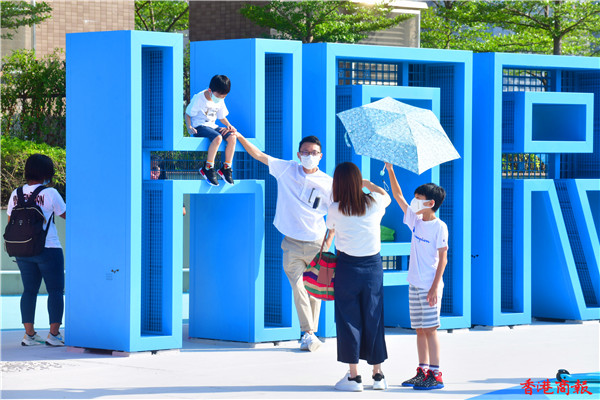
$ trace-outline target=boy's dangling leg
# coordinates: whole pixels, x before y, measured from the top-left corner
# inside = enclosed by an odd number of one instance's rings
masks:
[[[234,182],[232,175],[232,163],[234,155],[236,143],[236,137],[233,135],[227,135],[226,139],[225,139],[227,143],[225,151],[225,161],[221,167],[218,172],[225,182],[233,186]]]
[[[225,162],[224,164],[226,168],[231,168],[235,150],[237,140],[235,136],[234,135],[230,135],[225,139],[227,143],[225,151]]]
[[[202,168],[200,168],[200,173],[207,181],[210,185],[215,186],[219,185],[217,178],[217,174],[214,168],[214,162],[218,148],[222,141],[221,135],[217,135],[211,142],[207,154],[207,159]]]

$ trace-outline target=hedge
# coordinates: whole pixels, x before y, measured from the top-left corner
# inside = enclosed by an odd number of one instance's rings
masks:
[[[43,143],[41,144],[1,135],[1,150],[1,202],[2,206],[7,206],[10,195],[14,189],[26,183],[24,177],[24,169],[25,163],[28,157],[33,154],[38,153],[47,155],[53,160],[55,168],[55,175],[51,186],[55,187],[62,196],[66,198],[65,186],[66,180],[66,153],[65,149],[58,147],[53,147]]]

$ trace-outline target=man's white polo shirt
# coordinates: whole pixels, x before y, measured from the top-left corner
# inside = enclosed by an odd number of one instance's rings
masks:
[[[305,174],[302,165],[294,161],[287,161],[268,156],[269,173],[277,179],[278,194],[275,217],[273,223],[276,228],[284,235],[293,239],[304,241],[313,241],[322,239],[326,231],[324,219],[328,209],[332,202],[332,177],[319,170],[311,174]]]

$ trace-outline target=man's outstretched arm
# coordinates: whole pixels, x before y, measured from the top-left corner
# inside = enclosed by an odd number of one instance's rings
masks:
[[[246,139],[243,135],[236,131],[236,136],[239,142],[250,156],[268,166],[268,155],[264,153],[260,150],[254,145]]]

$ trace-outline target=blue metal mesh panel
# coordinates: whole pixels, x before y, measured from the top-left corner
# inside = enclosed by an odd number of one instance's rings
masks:
[[[400,63],[394,63],[370,60],[346,59],[338,59],[338,85],[376,85],[395,86],[400,84],[401,80],[401,70]]]
[[[163,53],[160,49],[149,47],[142,47],[142,125],[143,147],[161,147],[163,138]]]
[[[281,291],[282,285],[282,257],[281,244],[282,236],[273,225],[273,220],[275,215],[277,192],[276,180],[268,172],[268,167],[262,164],[258,165],[258,179],[266,179],[265,197],[265,326],[282,326],[282,295]],[[267,154],[277,158],[282,158],[283,116],[284,93],[283,86],[283,72],[284,65],[282,55],[268,54],[265,59],[265,150]]]
[[[574,259],[578,276],[585,302],[587,307],[597,307],[598,303],[583,249],[580,238],[577,226],[568,191],[566,181],[562,180],[555,180],[555,184],[563,217],[565,223],[571,249]]]
[[[426,66],[423,64],[408,64],[408,85],[411,86],[422,87],[426,86]]]
[[[503,181],[502,188],[501,217],[501,312],[510,312],[514,311],[514,273],[513,250],[513,212],[514,204],[513,200],[514,190],[512,181]]]
[[[454,84],[455,72],[453,66],[443,65],[445,66],[427,66],[426,71],[426,87],[440,87],[440,122],[451,141],[454,142],[455,131],[454,92]],[[449,234],[451,238],[454,233],[454,203],[455,199],[454,168],[454,164],[451,162],[440,165],[440,185],[446,190],[446,197],[443,204],[439,210],[439,216],[448,226]],[[441,312],[444,314],[452,314],[454,310],[453,292],[454,278],[453,245],[451,239],[448,254],[448,263],[443,277],[444,283],[444,294],[442,298],[442,303]]]
[[[503,179],[550,179],[549,169],[550,155],[546,153],[503,153],[502,158],[502,175]]]
[[[561,155],[561,178],[591,178],[596,179],[600,178],[600,139],[600,100],[600,71],[588,71],[584,72],[578,71],[563,71],[562,78],[562,87],[564,92],[594,93],[594,98],[593,137],[593,153],[565,154]]]
[[[508,92],[519,91],[552,91],[554,87],[554,75],[551,71],[541,70],[519,69],[511,69],[507,68],[503,70],[503,91]]]
[[[502,111],[502,145],[506,144],[513,145],[514,143],[514,100],[513,100],[507,96],[503,96]]]
[[[401,271],[408,271],[409,262],[410,256],[383,256],[382,259],[383,270],[392,271],[390,270]]]
[[[163,295],[162,291],[163,271],[163,256],[162,251],[163,239],[163,195],[162,190],[157,190],[144,187],[143,198],[142,230],[143,234],[142,250],[141,303],[141,334],[163,334],[162,319],[162,309]]]
[[[337,165],[343,162],[351,161],[352,153],[352,148],[347,146],[345,137],[346,133],[346,130],[340,120],[336,117],[336,140],[335,144],[336,152],[336,165]],[[349,109],[352,108],[352,103],[351,88],[347,86],[336,86],[336,114]]]
[[[201,179],[199,171],[206,159],[206,152],[195,152],[157,151],[151,153],[151,172],[150,177],[144,177],[145,179],[188,180],[194,180]],[[221,153],[218,153],[215,161],[217,168],[219,168],[221,159],[220,158]]]

